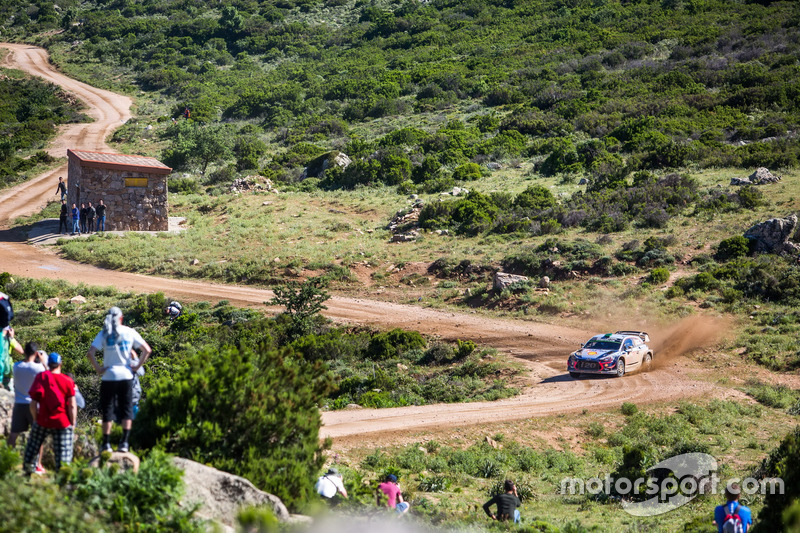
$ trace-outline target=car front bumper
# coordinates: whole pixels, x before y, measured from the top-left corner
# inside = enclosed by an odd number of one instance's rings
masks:
[[[574,373],[587,374],[614,375],[617,373],[617,360],[606,362],[600,362],[593,360],[584,360],[579,359],[568,362],[568,372]]]

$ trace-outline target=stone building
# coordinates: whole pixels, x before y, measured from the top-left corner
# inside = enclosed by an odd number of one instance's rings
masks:
[[[96,206],[102,199],[107,207],[106,214],[106,230],[131,230],[164,231],[168,230],[168,212],[167,179],[172,169],[154,158],[148,157],[77,150],[68,150],[68,208],[74,203],[79,207],[81,203],[91,202]]]

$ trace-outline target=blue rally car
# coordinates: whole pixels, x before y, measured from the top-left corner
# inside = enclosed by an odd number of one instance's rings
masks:
[[[624,376],[626,372],[638,370],[647,371],[652,367],[653,353],[647,344],[650,340],[647,333],[638,331],[618,331],[614,333],[609,333],[594,336],[578,350],[570,355],[568,362],[568,371],[571,377],[577,378],[584,374],[614,375],[618,377]]]

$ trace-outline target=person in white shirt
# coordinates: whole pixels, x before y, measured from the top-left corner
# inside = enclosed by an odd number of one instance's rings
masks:
[[[45,371],[46,367],[42,363],[43,359],[36,343],[28,342],[24,349],[25,359],[14,364],[13,368],[15,403],[13,408],[10,432],[8,439],[9,446],[14,447],[19,434],[29,430],[34,422],[30,408],[31,398],[28,392],[37,374]]]
[[[324,475],[319,478],[315,486],[315,490],[323,497],[334,503],[336,502],[335,498],[339,492],[344,498],[348,498],[348,495],[343,483],[342,475],[338,472],[336,468],[330,468]]]
[[[118,411],[120,416],[123,432],[122,439],[118,447],[119,452],[129,452],[128,440],[133,418],[133,403],[132,399],[134,374],[142,367],[150,355],[152,350],[140,335],[132,328],[122,325],[122,311],[117,307],[111,307],[105,318],[103,328],[96,336],[89,349],[87,355],[96,372],[102,376],[100,395],[100,404],[103,417],[102,429],[104,438],[102,451],[111,451],[110,436],[112,426]],[[140,355],[138,363],[131,364],[132,350],[138,350]],[[99,365],[95,356],[98,351],[103,351],[103,366]]]

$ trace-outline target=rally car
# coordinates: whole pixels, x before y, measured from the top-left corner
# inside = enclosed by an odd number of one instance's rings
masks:
[[[609,333],[594,336],[578,350],[570,355],[568,361],[568,371],[571,377],[577,378],[584,374],[614,375],[618,377],[624,376],[626,372],[638,370],[646,371],[652,367],[653,353],[647,344],[650,340],[648,333],[637,331],[618,331],[614,333]]]

